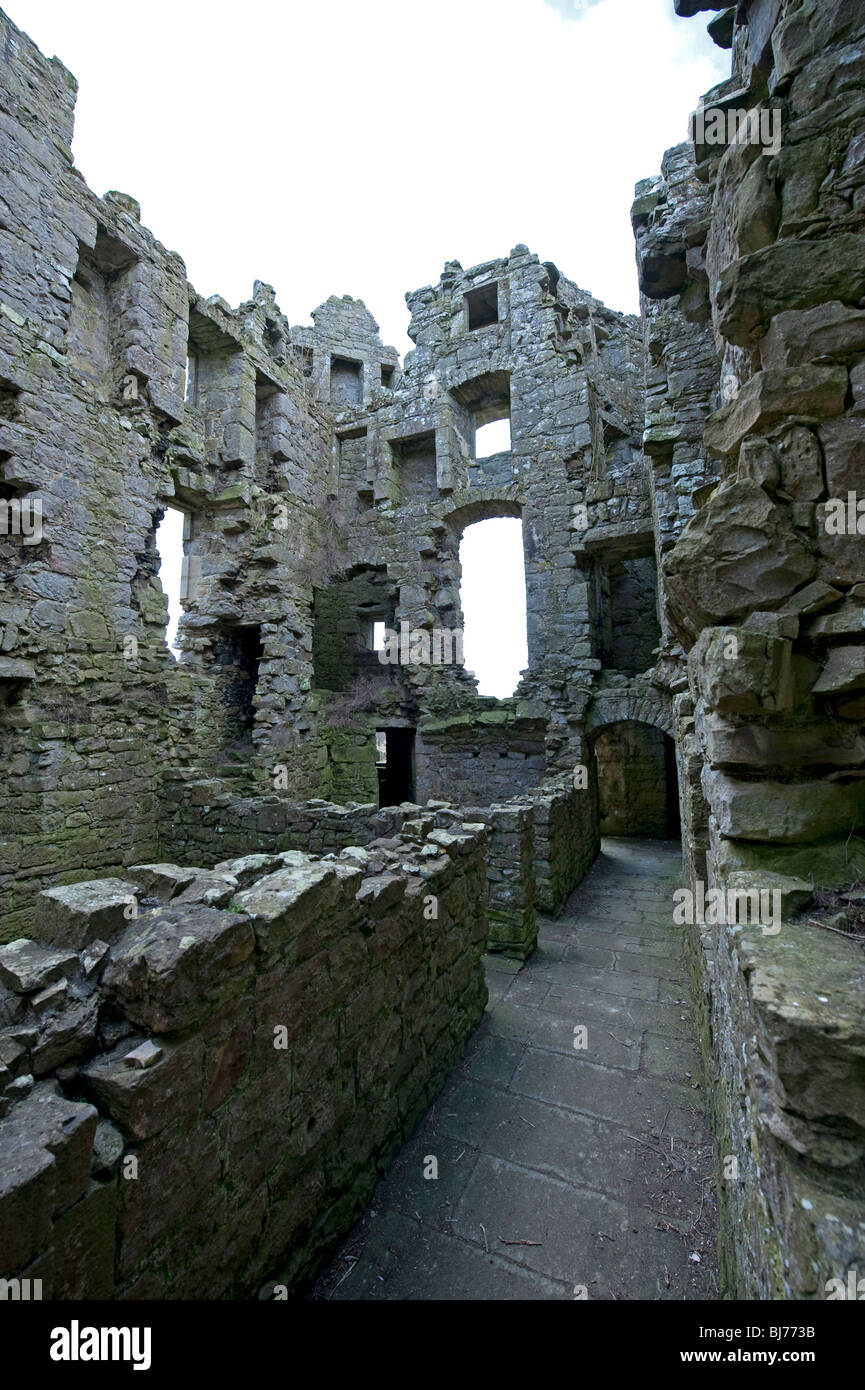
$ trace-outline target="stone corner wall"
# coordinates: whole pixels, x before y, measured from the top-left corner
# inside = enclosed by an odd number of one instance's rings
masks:
[[[862,1156],[865,1131],[861,949],[851,931],[858,921],[854,890],[865,872],[863,558],[855,507],[865,459],[865,17],[860,4],[838,0],[747,0],[736,9],[732,33],[733,78],[706,96],[691,143],[667,154],[661,178],[640,186],[633,212],[647,339],[646,447],[652,462],[662,614],[669,658],[678,668],[674,705],[689,881],[693,890],[779,894],[773,921],[693,923],[691,937],[718,1141],[725,1293],[738,1298],[825,1298],[827,1281],[865,1263]],[[683,16],[699,7],[682,0]]]

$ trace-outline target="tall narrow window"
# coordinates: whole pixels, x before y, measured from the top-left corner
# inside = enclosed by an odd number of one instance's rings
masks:
[[[194,405],[196,401],[196,380],[197,358],[195,354],[191,352],[187,355],[186,362],[184,396],[184,402]]]
[[[177,635],[179,620],[182,613],[181,594],[184,551],[183,547],[185,515],[179,509],[167,507],[156,533],[156,543],[161,559],[159,578],[168,599],[169,619],[166,634],[167,645],[176,658],[179,653]]]
[[[479,694],[506,698],[512,694],[528,664],[526,621],[526,591],[521,520],[513,518],[493,518],[466,527],[460,546],[460,562],[462,570],[461,601],[465,628],[464,639],[465,666],[477,677]]]

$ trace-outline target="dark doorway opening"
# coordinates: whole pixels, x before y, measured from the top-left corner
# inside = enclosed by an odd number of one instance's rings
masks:
[[[678,770],[675,745],[674,741],[670,736],[665,734],[664,741],[667,817],[667,839],[680,839],[682,834],[680,807]]]
[[[681,833],[676,755],[673,740],[656,726],[629,720],[604,726],[595,737],[594,746],[597,768],[600,826],[602,835],[665,839],[677,839]]]
[[[599,655],[604,667],[630,674],[638,674],[651,668],[655,660],[655,649],[660,645],[661,636],[657,613],[657,576],[654,555],[647,555],[599,565],[596,571]]]
[[[397,805],[404,801],[414,802],[415,796],[414,757],[415,730],[406,728],[391,728],[376,730],[377,766],[379,785],[379,806]]]
[[[212,658],[217,684],[217,698],[222,717],[224,745],[228,746],[240,740],[247,740],[253,731],[255,714],[254,701],[263,649],[260,625],[226,627],[214,641]]]

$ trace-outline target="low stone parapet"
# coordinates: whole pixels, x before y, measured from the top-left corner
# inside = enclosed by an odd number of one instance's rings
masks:
[[[218,1298],[251,1296],[269,1275],[293,1288],[308,1278],[367,1201],[377,1177],[438,1091],[482,1015],[487,997],[481,958],[487,939],[485,826],[458,824],[443,833],[430,823],[429,832],[352,846],[320,858],[294,851],[250,854],[207,871],[157,863],[130,868],[125,919],[108,921],[99,882],[76,886],[75,945],[18,942],[0,948],[0,1266],[4,1278],[39,1278],[43,1298]],[[42,911],[66,921],[69,905],[43,895]]]

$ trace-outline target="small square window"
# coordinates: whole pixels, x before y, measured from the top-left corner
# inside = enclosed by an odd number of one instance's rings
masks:
[[[468,292],[465,297],[469,330],[472,331],[499,322],[498,291],[498,282],[491,282]]]
[[[386,625],[384,620],[377,620],[372,623],[372,650],[377,652],[385,650],[385,629]]]

